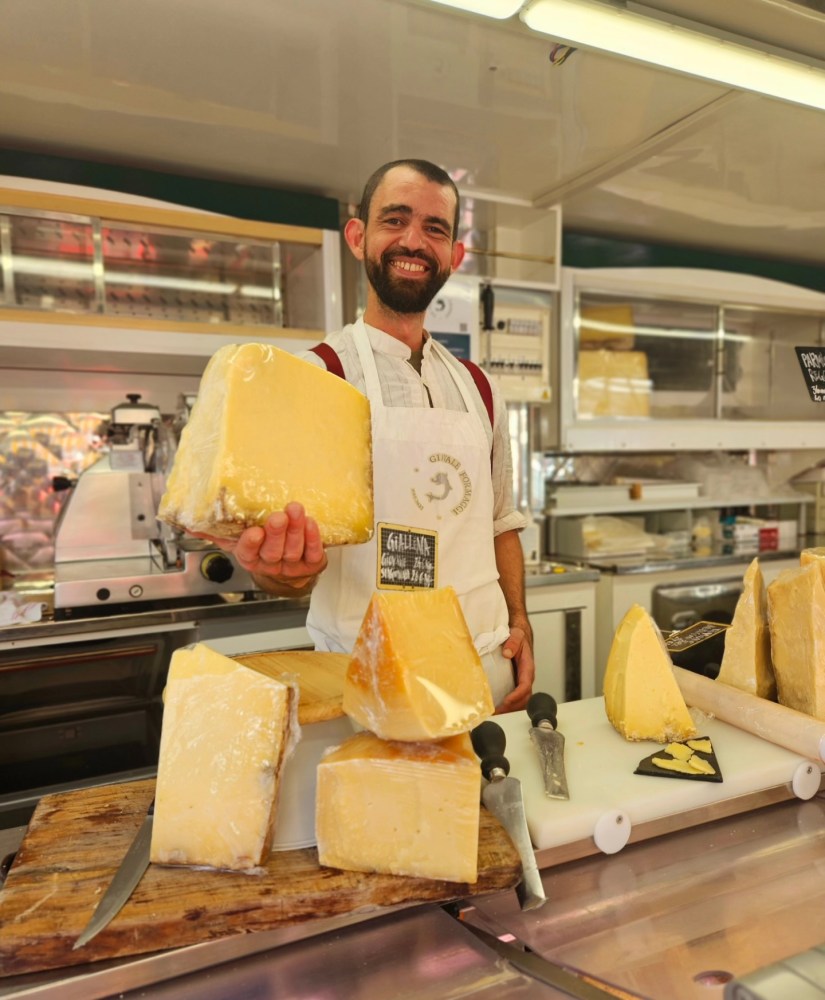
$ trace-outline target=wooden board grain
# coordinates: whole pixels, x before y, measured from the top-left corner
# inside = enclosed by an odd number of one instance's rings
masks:
[[[76,951],[71,949],[117,869],[147,811],[154,794],[154,779],[45,796],[39,803],[0,896],[0,975],[9,976],[180,947],[231,935],[273,929],[280,926],[405,903],[436,902],[510,889],[520,880],[521,868],[517,852],[499,823],[482,807],[479,844],[479,879],[475,885],[405,877],[352,872],[319,866],[314,847],[273,853],[263,874],[256,875],[151,866],[114,921],[86,946]]]

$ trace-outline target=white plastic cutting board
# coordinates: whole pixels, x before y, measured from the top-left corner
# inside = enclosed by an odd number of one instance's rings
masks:
[[[624,846],[634,826],[785,784],[790,789],[795,778],[802,797],[811,797],[819,786],[821,765],[716,719],[701,723],[698,735],[711,738],[724,781],[719,783],[633,774],[638,762],[663,746],[652,741],[629,742],[614,730],[606,716],[602,697],[561,704],[558,709],[558,729],[565,735],[565,761],[570,801],[552,800],[545,795],[539,756],[529,736],[530,721],[525,711],[494,717],[507,736],[506,754],[511,766],[510,774],[521,782],[528,826],[535,849],[558,847],[595,837],[597,847],[610,854]]]

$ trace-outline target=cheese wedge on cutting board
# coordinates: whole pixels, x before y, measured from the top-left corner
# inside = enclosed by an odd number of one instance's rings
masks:
[[[299,737],[297,718],[298,691],[291,685],[239,664],[201,643],[173,652],[165,692],[150,860],[155,863],[239,870],[255,869],[267,859],[272,841],[283,763]]]
[[[736,605],[731,625],[725,635],[725,642],[721,665],[717,680],[757,696],[772,700],[776,699],[776,685],[771,656],[771,644],[767,610],[767,596],[763,576],[756,557],[749,566],[743,577],[743,589]]]
[[[820,719],[825,719],[825,560],[814,559],[804,566],[783,571],[767,588],[772,653],[777,686],[777,693],[780,704]]]
[[[467,883],[477,882],[481,771],[467,733],[430,743],[408,743],[382,740],[369,732],[360,732],[326,754],[317,768],[316,829],[319,864],[348,870],[384,873]]]
[[[371,423],[368,399],[344,380],[312,364],[270,345],[250,343],[223,347],[209,360],[189,422],[184,428],[158,512],[159,519],[186,530],[227,538],[237,537],[246,527],[262,524],[270,513],[282,510],[291,501],[302,502],[308,515],[317,520],[324,545],[366,542],[373,534]]]
[[[434,740],[469,730],[494,713],[491,690],[456,595],[452,587],[431,590],[376,592],[371,599],[356,640],[344,685],[343,706],[346,713],[359,724],[384,739],[408,741]]]
[[[696,735],[696,729],[674,676],[672,663],[658,627],[648,612],[637,603],[629,609],[617,628],[608,658],[604,681],[604,697],[607,716],[614,728],[628,740],[654,740],[662,743],[686,740]]]

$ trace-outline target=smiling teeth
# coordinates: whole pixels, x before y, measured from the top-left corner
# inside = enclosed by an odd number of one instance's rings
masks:
[[[395,267],[408,271],[422,272],[426,270],[424,266],[412,263],[395,261],[394,264]]]

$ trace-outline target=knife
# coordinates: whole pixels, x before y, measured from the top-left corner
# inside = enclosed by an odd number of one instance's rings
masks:
[[[555,699],[549,694],[537,691],[528,701],[526,710],[531,722],[530,737],[538,752],[542,767],[546,795],[550,798],[568,800],[569,796],[564,759],[565,737],[557,729],[557,705]]]
[[[506,746],[506,736],[503,729],[495,722],[485,721],[471,731],[471,741],[476,754],[481,760],[481,771],[488,781],[482,792],[482,800],[487,809],[498,819],[512,840],[520,856],[522,864],[522,881],[515,887],[522,911],[541,907],[547,901],[526,822],[521,784],[518,780],[509,776],[510,765],[504,754]]]
[[[73,951],[86,944],[109,924],[129,898],[145,872],[149,864],[154,808],[154,799],[140,827],[108,888],[98,904],[91,918],[73,946]]]

